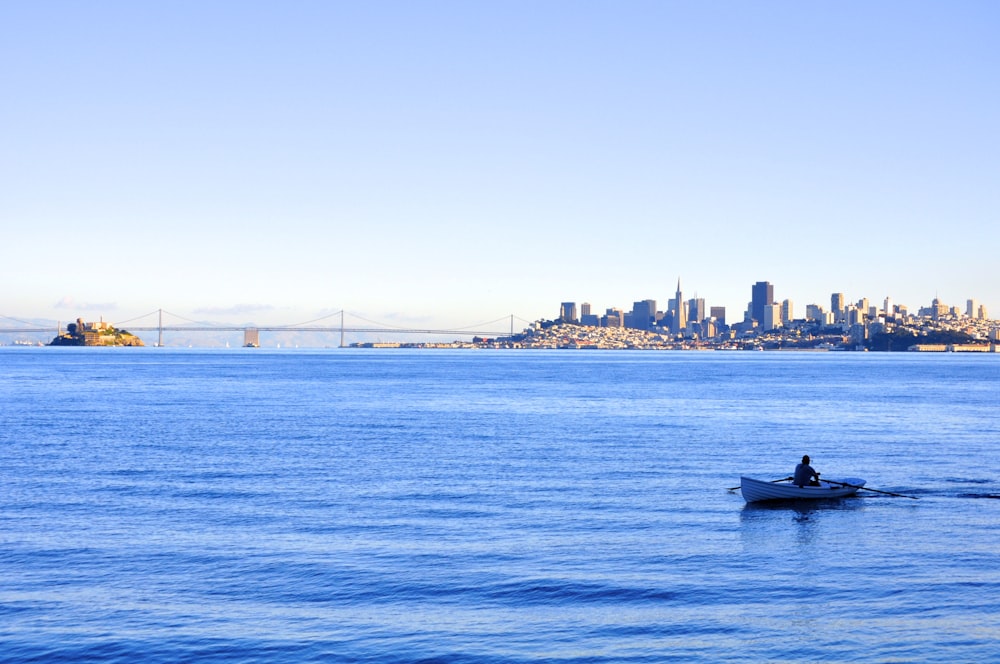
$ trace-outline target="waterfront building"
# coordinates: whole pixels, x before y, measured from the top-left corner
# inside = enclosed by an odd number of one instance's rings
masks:
[[[757,321],[759,324],[763,324],[765,307],[774,304],[773,285],[766,281],[760,281],[755,283],[752,288],[751,315],[752,319]]]

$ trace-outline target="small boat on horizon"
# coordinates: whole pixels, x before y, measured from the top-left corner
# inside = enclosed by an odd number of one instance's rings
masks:
[[[860,489],[864,487],[865,480],[858,478],[849,478],[833,480],[821,480],[821,486],[799,486],[789,483],[787,478],[775,481],[764,481],[741,476],[741,492],[746,502],[758,502],[772,500],[814,500],[831,499],[852,496]]]

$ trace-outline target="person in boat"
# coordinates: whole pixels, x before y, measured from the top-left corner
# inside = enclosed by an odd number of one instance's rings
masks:
[[[807,485],[812,486],[820,486],[819,478],[820,474],[810,464],[810,456],[804,455],[801,462],[796,466],[793,479],[793,483],[798,486],[802,487]]]

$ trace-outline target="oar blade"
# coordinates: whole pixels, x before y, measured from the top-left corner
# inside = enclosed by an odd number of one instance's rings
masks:
[[[892,496],[913,499],[919,499],[919,497],[906,495],[882,490],[874,489],[869,487],[841,482],[833,480],[821,479],[821,481],[862,490],[874,492]]]

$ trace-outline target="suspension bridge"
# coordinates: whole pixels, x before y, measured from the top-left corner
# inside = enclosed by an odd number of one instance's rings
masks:
[[[439,329],[394,326],[370,320],[343,310],[312,320],[286,325],[262,325],[218,323],[193,320],[164,310],[160,309],[122,321],[109,322],[114,328],[132,333],[157,332],[157,346],[164,346],[164,333],[243,332],[243,346],[260,346],[260,332],[338,334],[341,348],[345,346],[346,337],[350,334],[403,335],[434,335],[458,337],[491,338],[515,335],[515,320],[529,326],[532,322],[512,314],[494,320],[463,327]],[[51,326],[45,327],[20,319],[0,314],[0,334],[33,334],[62,333],[61,324],[57,323],[54,331]],[[348,316],[359,323],[347,324]],[[500,324],[508,324],[507,329],[499,329]]]

